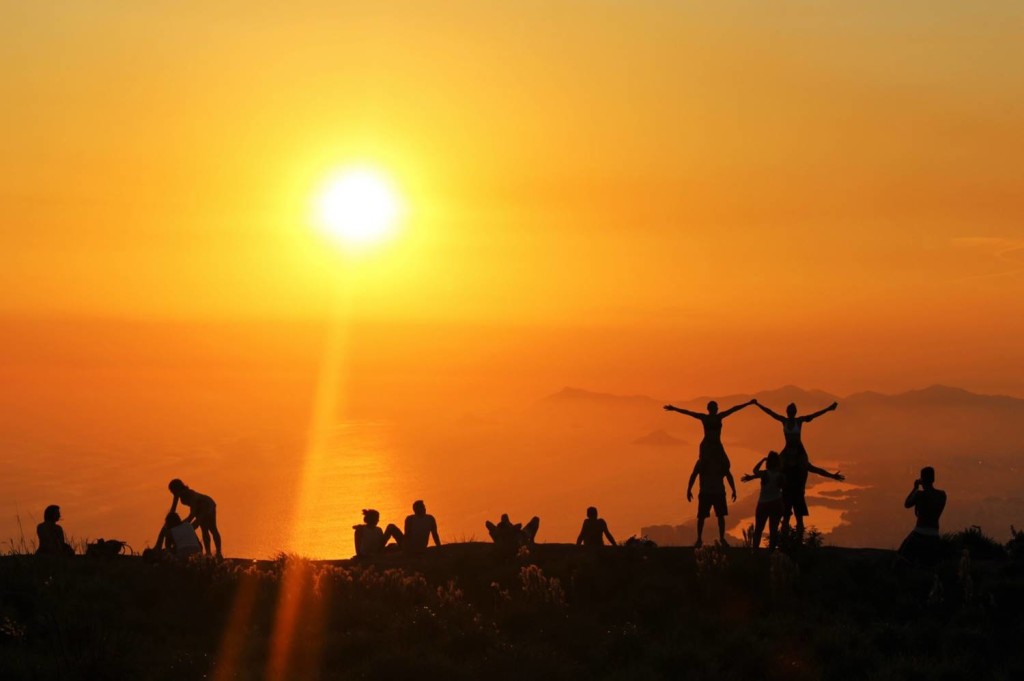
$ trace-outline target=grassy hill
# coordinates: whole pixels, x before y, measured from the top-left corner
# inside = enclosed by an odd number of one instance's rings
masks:
[[[990,550],[991,557],[964,558],[954,549],[936,571],[894,567],[894,554],[882,550],[798,547],[789,554],[753,553],[746,549],[608,548],[595,552],[564,545],[539,545],[517,556],[503,554],[490,544],[466,543],[431,549],[422,556],[385,555],[373,564],[348,561],[313,562],[287,556],[275,561],[198,561],[188,564],[149,564],[131,557],[50,562],[27,556],[0,557],[0,679],[424,679],[899,679],[1022,678],[1024,661],[1019,645],[1024,633],[1024,563]]]

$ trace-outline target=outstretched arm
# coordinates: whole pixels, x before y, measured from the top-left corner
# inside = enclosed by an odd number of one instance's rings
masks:
[[[724,418],[736,412],[749,406],[757,403],[755,399],[748,401],[748,402],[736,405],[720,413],[721,418]]]
[[[702,414],[688,410],[676,407],[672,405],[666,405],[662,408],[667,411],[674,412],[686,415],[695,418],[700,419],[702,416]]]
[[[688,502],[692,502],[693,497],[692,492],[692,488],[694,484],[699,473],[700,462],[699,458],[695,463],[691,474],[689,478],[687,489],[687,498]]]
[[[746,474],[741,477],[742,482],[749,482],[756,479],[760,479],[760,474],[762,465],[766,463],[767,458],[765,457],[758,461],[754,466],[752,474]]]
[[[845,476],[838,471],[834,474],[824,469],[818,467],[809,462],[808,461],[807,468],[808,472],[814,473],[821,476],[839,481],[845,480]]]
[[[838,402],[833,402],[830,406],[818,411],[800,418],[801,422],[808,422],[817,418],[827,413],[835,410],[838,406]]]
[[[780,421],[785,421],[784,417],[759,403],[755,403],[761,410],[774,419]]]

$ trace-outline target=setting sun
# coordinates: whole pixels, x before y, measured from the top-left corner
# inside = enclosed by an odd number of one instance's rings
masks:
[[[326,182],[317,199],[315,216],[317,225],[324,232],[348,245],[364,245],[378,242],[386,238],[393,229],[401,212],[402,203],[391,182],[387,176],[375,170],[359,168],[341,172]]]

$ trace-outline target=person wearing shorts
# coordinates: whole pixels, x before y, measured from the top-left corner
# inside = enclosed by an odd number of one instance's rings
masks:
[[[693,498],[692,489],[695,482],[699,477],[700,487],[698,496],[696,548],[703,545],[702,537],[705,522],[713,508],[718,522],[720,544],[726,547],[725,527],[728,510],[724,480],[728,481],[733,502],[737,499],[735,484],[730,468],[729,460],[723,453],[712,453],[699,457],[690,476],[687,489],[687,500],[692,502]]]

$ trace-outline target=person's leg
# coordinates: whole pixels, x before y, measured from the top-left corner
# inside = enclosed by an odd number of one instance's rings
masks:
[[[769,550],[773,550],[777,547],[778,543],[779,526],[781,519],[781,513],[777,511],[769,515],[768,521],[769,523]]]
[[[697,536],[695,546],[698,547],[702,546],[702,535],[705,521],[705,517],[698,516],[697,523]]]
[[[222,548],[221,537],[217,526],[216,513],[216,507],[213,507],[208,513],[204,521],[204,525],[212,536],[217,556],[222,556]],[[206,552],[210,552],[208,548]]]
[[[725,537],[726,517],[728,514],[728,507],[724,491],[717,496],[714,502],[714,508],[719,530],[719,543],[724,546],[728,544]]]
[[[389,540],[393,538],[400,549],[402,547],[404,536],[401,530],[394,524],[388,524],[385,530],[384,537],[384,544],[386,545]]]
[[[208,529],[205,525],[200,525],[201,532],[202,536],[202,541],[205,548],[205,553],[210,556],[211,550],[211,546],[210,533]]]
[[[758,510],[755,517],[755,522],[754,533],[752,541],[752,548],[755,549],[759,548],[760,543],[763,533],[766,520],[765,514]]]
[[[726,517],[722,515],[718,515],[717,519],[719,531],[719,540],[721,545],[727,545],[725,534],[726,522]]]

